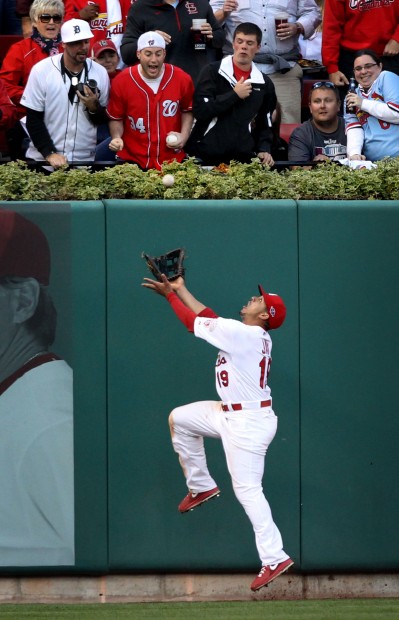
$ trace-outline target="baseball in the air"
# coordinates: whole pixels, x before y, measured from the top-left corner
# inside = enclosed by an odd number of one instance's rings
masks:
[[[171,174],[167,174],[163,176],[162,180],[163,184],[167,187],[169,187],[173,186],[175,180],[173,175]]]
[[[177,144],[179,140],[177,136],[174,134],[170,134],[166,137],[166,141],[167,145],[172,146],[176,145]]]

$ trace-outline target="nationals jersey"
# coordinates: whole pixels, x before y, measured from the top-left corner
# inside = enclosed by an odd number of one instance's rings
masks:
[[[163,162],[175,160],[181,162],[185,156],[183,149],[176,152],[166,147],[166,136],[170,131],[180,132],[182,113],[191,111],[194,86],[191,77],[178,67],[165,63],[163,76],[156,94],[142,78],[139,72],[139,65],[128,67],[113,79],[107,113],[111,120],[123,121],[123,139],[124,147],[117,155],[123,160],[135,162],[143,169],[154,168],[160,169]]]
[[[210,318],[197,316],[194,322],[194,332],[196,336],[203,339],[220,350],[217,358],[215,370],[216,378],[216,390],[221,400],[225,402],[240,402],[240,403],[266,400],[270,398],[270,389],[266,382],[270,371],[272,342],[268,332],[259,326],[250,326],[233,319],[217,318]]]
[[[347,150],[348,156],[363,153],[369,161],[381,160],[385,157],[399,157],[399,76],[389,71],[382,71],[369,89],[367,93],[359,86],[356,93],[363,99],[362,108],[354,114],[345,114],[347,138]]]

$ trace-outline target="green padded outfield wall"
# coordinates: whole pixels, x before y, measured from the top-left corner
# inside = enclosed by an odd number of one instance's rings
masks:
[[[301,540],[301,569],[305,571],[389,571],[399,569],[399,453],[398,449],[399,427],[398,403],[399,339],[399,206],[397,202],[328,202],[299,202],[300,362],[301,392],[301,497],[302,507]]]
[[[279,417],[279,429],[267,455],[264,486],[276,520],[283,534],[286,550],[300,562],[299,429],[297,222],[297,209],[294,201],[262,202],[107,201],[106,205],[108,310],[109,561],[111,570],[164,571],[257,570],[259,566],[251,524],[233,495],[220,441],[206,441],[209,467],[222,490],[222,495],[205,509],[182,515],[177,512],[177,505],[187,491],[178,460],[171,446],[168,425],[168,414],[173,407],[196,400],[217,399],[214,383],[214,365],[217,351],[187,332],[164,299],[141,287],[142,278],[149,274],[141,255],[142,250],[154,255],[181,246],[186,248],[187,284],[196,296],[222,316],[237,317],[240,309],[257,290],[258,282],[283,296],[289,309],[284,329],[273,334],[273,363],[270,381],[275,409]]]
[[[74,467],[75,515],[75,564],[65,567],[51,567],[51,574],[59,572],[66,573],[106,570],[108,565],[107,546],[107,482],[106,407],[106,324],[105,320],[106,300],[105,275],[105,219],[104,208],[101,202],[73,203],[53,202],[21,203],[11,203],[1,202],[0,208],[15,210],[38,225],[47,237],[51,252],[51,275],[49,291],[57,309],[57,330],[56,339],[51,349],[66,360],[73,370],[74,462],[70,465]],[[45,567],[15,568],[11,572],[49,572]],[[10,568],[1,567],[0,572],[10,572]]]

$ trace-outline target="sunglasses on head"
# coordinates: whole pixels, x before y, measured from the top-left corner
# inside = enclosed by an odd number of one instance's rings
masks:
[[[320,88],[327,88],[336,90],[336,87],[332,82],[328,81],[318,81],[312,84],[311,90],[314,90]]]
[[[55,24],[60,24],[62,21],[62,16],[58,14],[54,15],[46,14],[41,14],[38,19],[42,23],[49,23],[52,19]]]

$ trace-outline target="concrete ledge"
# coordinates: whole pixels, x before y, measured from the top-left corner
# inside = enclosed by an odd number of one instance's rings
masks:
[[[238,600],[291,600],[314,599],[359,598],[399,598],[399,574],[349,575],[306,575],[284,574],[267,587],[254,594],[250,589],[250,584],[255,575],[238,574],[232,575],[169,575],[111,575],[96,577],[30,577],[0,578],[0,603],[81,603],[166,602]]]

